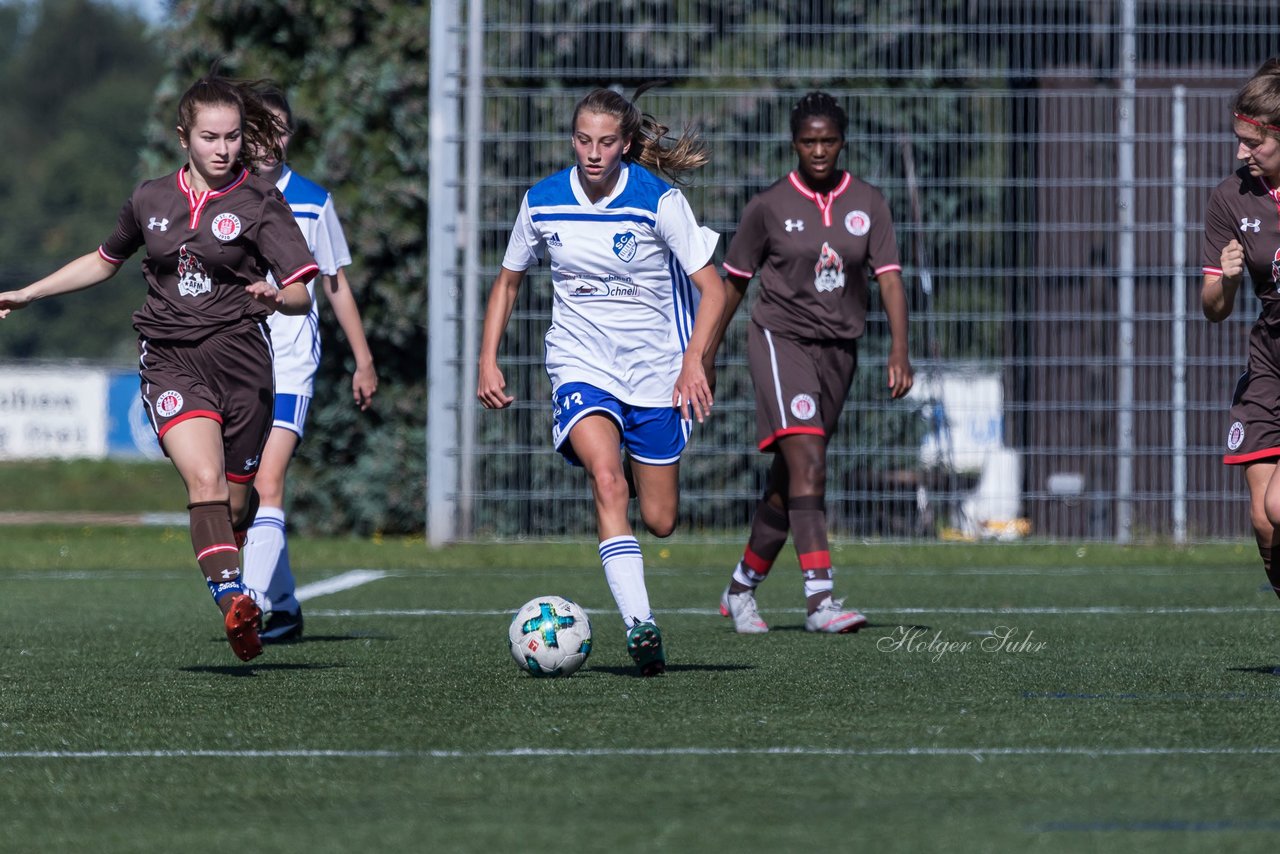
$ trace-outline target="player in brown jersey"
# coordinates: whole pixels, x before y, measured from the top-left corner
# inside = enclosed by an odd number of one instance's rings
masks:
[[[800,99],[791,113],[792,142],[799,168],[749,201],[723,264],[730,286],[717,338],[718,345],[753,276],[759,271],[761,284],[748,327],[748,358],[756,395],[758,448],[774,455],[766,490],[755,511],[746,549],[721,599],[721,613],[732,618],[739,633],[763,633],[769,629],[758,612],[754,594],[791,534],[803,574],[809,631],[836,633],[855,632],[867,622],[863,615],[833,598],[833,571],[829,552],[825,508],[826,450],[837,425],[856,367],[856,340],[864,331],[868,299],[868,270],[877,280],[892,335],[887,382],[893,398],[900,398],[910,390],[914,378],[908,355],[906,302],[891,214],[880,191],[837,167],[848,127],[845,112],[829,94],[814,91]]]
[[[260,653],[259,610],[241,584],[236,529],[247,529],[253,514],[252,483],[271,423],[273,389],[270,338],[263,320],[273,311],[304,315],[311,306],[306,285],[317,269],[291,211],[275,187],[250,173],[245,164],[250,152],[277,150],[280,127],[249,85],[212,75],[195,82],[179,101],[177,133],[188,162],[174,174],[140,184],[122,207],[114,233],[97,249],[23,289],[0,294],[0,318],[39,299],[86,289],[108,280],[137,249],[146,248],[142,269],[148,290],[142,308],[133,315],[139,339],[141,394],[162,446],[187,486],[191,539],[198,563],[221,613],[228,638],[235,654],[246,662]],[[271,271],[280,287],[265,281]]]
[[[1228,418],[1223,461],[1227,464],[1242,466],[1250,496],[1250,516],[1263,565],[1272,588],[1280,596],[1280,567],[1273,566],[1273,553],[1280,540],[1280,479],[1276,473],[1280,454],[1280,422],[1275,413],[1280,394],[1280,58],[1273,58],[1263,65],[1235,96],[1231,109],[1237,146],[1236,157],[1245,164],[1213,190],[1206,210],[1202,262],[1203,266],[1202,305],[1205,316],[1215,324],[1230,316],[1246,268],[1262,309],[1250,332],[1246,369],[1237,383]]]

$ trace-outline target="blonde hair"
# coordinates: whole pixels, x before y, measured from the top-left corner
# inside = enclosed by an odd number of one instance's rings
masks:
[[[1270,128],[1263,127],[1264,132],[1280,137],[1274,129],[1280,126],[1280,57],[1267,60],[1244,85],[1237,94],[1232,102],[1231,109],[1234,114],[1252,119]]]
[[[584,112],[614,116],[618,121],[622,138],[631,144],[623,159],[627,162],[638,162],[679,183],[683,175],[708,163],[710,159],[706,145],[696,133],[687,127],[675,141],[669,144],[663,143],[671,128],[658,122],[653,116],[643,113],[633,103],[645,91],[658,83],[648,83],[638,88],[631,100],[610,89],[600,88],[592,90],[575,105],[572,125],[576,129],[578,117]]]

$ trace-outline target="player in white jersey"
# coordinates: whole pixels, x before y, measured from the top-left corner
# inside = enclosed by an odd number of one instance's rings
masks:
[[[275,399],[273,425],[261,459],[256,488],[261,503],[243,549],[243,581],[265,616],[260,638],[266,643],[296,640],[302,636],[303,618],[300,603],[296,597],[287,544],[284,505],[286,472],[303,433],[321,351],[317,302],[313,299],[310,314],[294,317],[274,315],[269,320],[274,357]],[[320,290],[327,296],[357,364],[352,379],[352,396],[357,407],[367,410],[377,387],[377,377],[357,306],[342,267],[352,264],[345,237],[328,190],[291,170],[284,162],[290,138],[290,133],[281,138],[281,159],[265,158],[258,174],[275,183],[286,199],[320,269]],[[291,132],[293,115],[286,99],[280,91],[270,87],[261,93],[264,102]]]
[[[487,306],[479,358],[477,397],[487,409],[505,408],[513,402],[497,362],[499,346],[526,270],[544,257],[549,261],[554,291],[552,322],[545,339],[546,366],[552,385],[554,421],[553,442],[570,463],[585,468],[594,493],[602,566],[627,630],[627,649],[645,677],[665,671],[665,649],[649,603],[642,554],[628,522],[629,489],[623,466],[629,463],[644,524],[659,538],[672,534],[678,509],[678,464],[694,417],[700,422],[711,412],[712,394],[707,375],[714,329],[724,304],[724,286],[710,261],[719,235],[698,225],[683,194],[645,167],[674,176],[702,165],[708,159],[699,141],[687,132],[670,147],[661,142],[667,130],[618,93],[597,88],[576,105],[572,126],[576,165],[537,183],[525,196]]]

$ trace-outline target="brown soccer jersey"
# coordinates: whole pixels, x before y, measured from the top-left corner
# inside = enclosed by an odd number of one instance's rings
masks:
[[[1270,188],[1263,179],[1251,176],[1246,168],[1241,168],[1214,189],[1207,204],[1202,255],[1203,272],[1210,276],[1221,276],[1221,252],[1232,239],[1240,241],[1250,279],[1261,304],[1261,312],[1251,331],[1246,366],[1234,392],[1226,426],[1224,463],[1239,465],[1280,457],[1280,423],[1276,418],[1276,401],[1280,395],[1280,353],[1276,333],[1280,328],[1280,189]]]
[[[1280,188],[1270,188],[1262,179],[1251,176],[1246,168],[1241,168],[1216,187],[1210,196],[1205,217],[1205,232],[1202,250],[1203,272],[1208,275],[1221,275],[1221,252],[1232,239],[1238,240],[1243,247],[1246,265],[1255,291],[1262,303],[1261,318],[1271,329],[1280,328]]]
[[[760,293],[752,311],[752,319],[765,329],[798,339],[831,340],[855,339],[863,334],[868,303],[868,271],[875,275],[901,268],[891,214],[880,190],[846,172],[832,193],[823,196],[810,190],[795,171],[754,197],[747,205],[723,263],[726,273],[749,279],[758,271],[761,278]]]
[[[308,281],[318,272],[306,241],[281,193],[270,183],[245,171],[227,186],[200,194],[190,187],[185,168],[174,174],[140,184],[122,207],[114,233],[98,248],[101,258],[118,265],[145,245],[147,256],[141,267],[149,289],[143,307],[134,314],[134,326],[143,338],[164,341],[198,341],[218,331],[264,320],[269,310],[246,294],[244,287],[273,273],[280,286]]]

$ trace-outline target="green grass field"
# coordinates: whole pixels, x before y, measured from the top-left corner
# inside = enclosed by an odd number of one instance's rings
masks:
[[[307,638],[242,665],[231,654],[181,528],[0,528],[0,851],[511,851],[567,848],[586,851],[1272,851],[1280,828],[1272,785],[1280,755],[1280,603],[1266,590],[1253,547],[856,546],[837,549],[838,587],[871,618],[857,636],[812,636],[804,632],[795,562],[782,561],[759,597],[770,634],[741,637],[714,610],[737,548],[646,542],[650,591],[669,645],[669,672],[659,679],[637,679],[624,652],[621,627],[591,545],[464,546],[434,552],[415,540],[294,542],[294,564],[303,585],[376,569],[377,579],[306,600]],[[505,647],[509,613],[543,592],[568,595],[591,609],[596,645],[584,669],[568,680],[535,680],[518,672]]]

